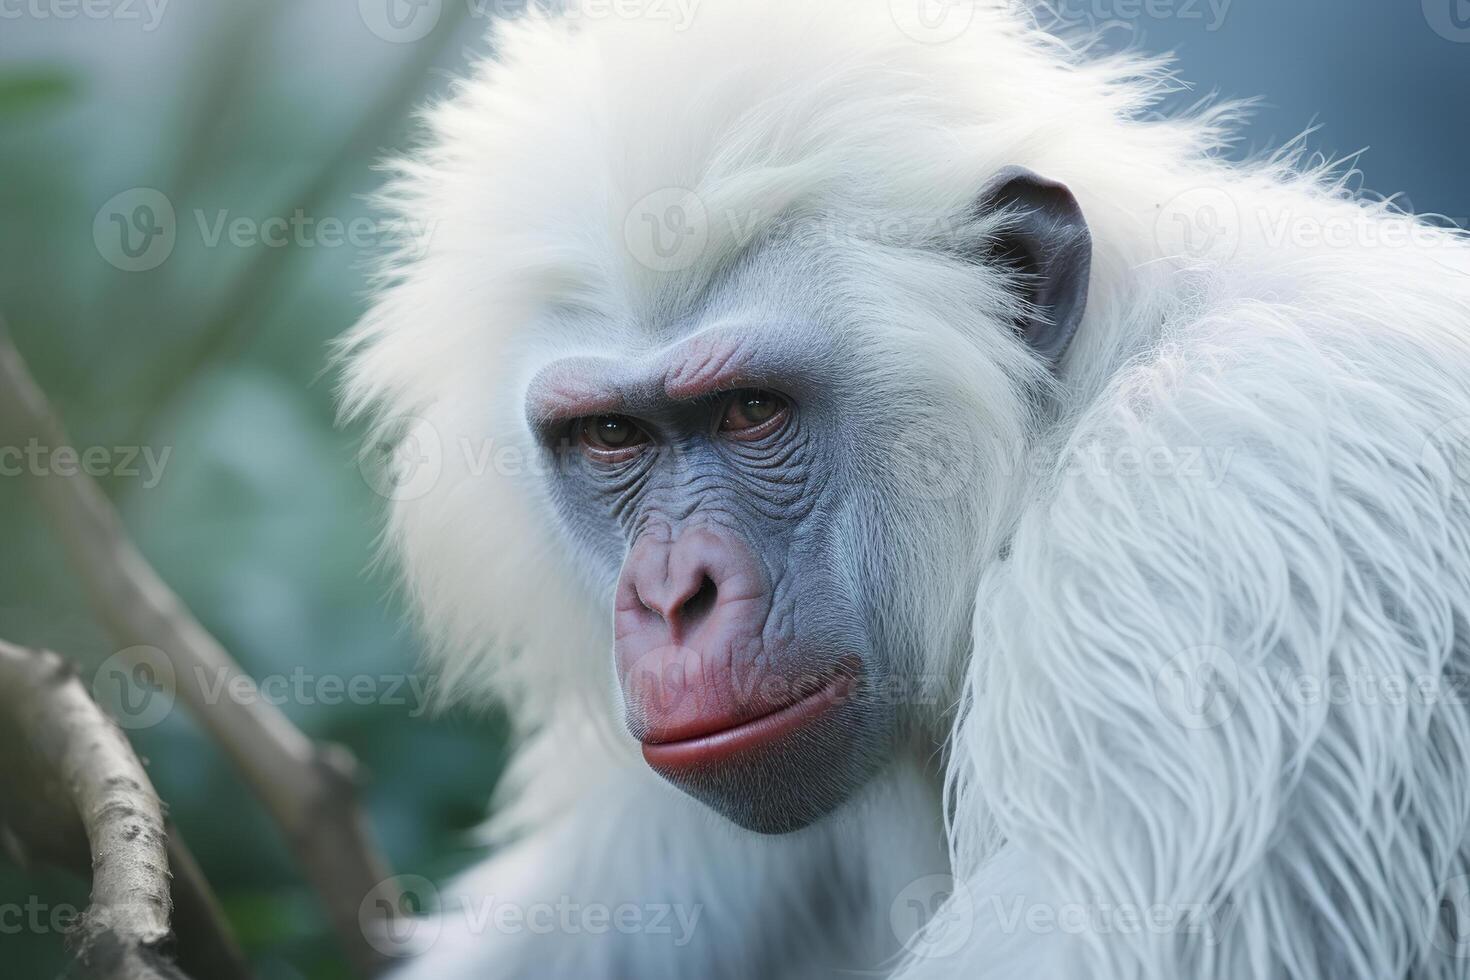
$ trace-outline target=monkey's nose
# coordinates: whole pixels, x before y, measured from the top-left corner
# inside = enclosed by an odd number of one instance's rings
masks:
[[[639,628],[664,633],[665,642],[686,643],[699,639],[714,640],[705,627],[718,617],[717,612],[738,599],[760,597],[764,592],[756,560],[747,546],[722,532],[698,527],[682,533],[674,541],[647,536],[635,543],[623,570],[619,608],[644,621]],[[737,620],[746,612],[731,608]],[[743,626],[757,629],[758,624],[750,623]]]
[[[647,587],[635,581],[634,586],[639,602],[645,609],[661,618],[676,636],[697,626],[715,606],[719,590],[717,584],[707,571],[701,570],[697,577],[687,576],[681,583],[665,582],[663,587]]]

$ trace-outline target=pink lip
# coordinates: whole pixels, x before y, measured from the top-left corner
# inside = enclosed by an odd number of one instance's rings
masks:
[[[834,677],[815,693],[771,713],[716,732],[691,738],[662,742],[643,742],[643,756],[650,766],[659,771],[686,770],[724,763],[775,742],[812,723],[846,700],[856,684],[856,679],[845,674]]]

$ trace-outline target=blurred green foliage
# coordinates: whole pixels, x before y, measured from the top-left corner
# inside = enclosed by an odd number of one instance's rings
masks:
[[[363,199],[378,183],[373,163],[410,140],[413,108],[442,91],[486,26],[448,5],[434,32],[412,44],[393,44],[369,32],[352,4],[174,1],[151,31],[140,22],[21,18],[0,22],[0,313],[80,447],[141,447],[163,463],[159,480],[139,461],[137,474],[112,472],[103,480],[145,555],[251,674],[396,678],[414,670],[418,649],[387,575],[370,571],[383,504],[357,468],[360,433],[336,426],[328,345],[359,316],[376,240],[337,243],[326,231],[273,243],[212,235],[223,216],[259,227],[273,217],[349,223],[373,212]],[[371,703],[326,704],[328,697],[287,697],[281,708],[313,737],[347,744],[367,769],[370,818],[396,870],[440,878],[466,863],[503,759],[505,733],[497,719],[427,713],[411,689],[392,680]],[[176,709],[161,726],[131,733],[184,837],[194,849],[262,977],[285,980],[347,976],[320,911],[295,871],[279,835],[218,750]],[[0,479],[0,637],[52,648],[93,667],[115,651],[96,627],[21,478]],[[157,190],[173,209],[177,240],[164,262],[143,272],[118,269],[106,207],[139,187]],[[13,914],[0,919],[3,977],[55,977],[64,961],[62,936]],[[78,908],[86,903],[86,883],[48,869],[19,870],[0,858],[0,907]]]

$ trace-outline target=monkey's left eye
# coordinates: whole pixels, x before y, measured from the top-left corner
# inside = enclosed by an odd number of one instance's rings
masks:
[[[721,431],[738,436],[757,436],[765,434],[779,424],[788,410],[789,404],[782,396],[770,391],[758,389],[748,389],[735,392],[728,403],[720,424]]]
[[[620,453],[637,448],[649,440],[647,434],[633,419],[619,415],[605,415],[582,419],[579,424],[579,434],[582,444],[593,451],[605,454]]]

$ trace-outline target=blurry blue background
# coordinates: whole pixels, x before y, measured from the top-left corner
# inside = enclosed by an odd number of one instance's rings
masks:
[[[516,6],[507,0],[433,0],[418,8],[393,0],[124,0],[85,7],[72,0],[0,0],[0,311],[81,446],[143,447],[170,452],[160,479],[117,473],[104,480],[147,556],[253,674],[403,675],[418,652],[385,576],[368,573],[380,503],[356,467],[357,432],[335,428],[326,347],[360,313],[374,230],[343,243],[321,221],[350,222],[369,213],[361,198],[377,185],[372,163],[410,138],[413,110],[481,50],[489,12]],[[1212,93],[1264,99],[1235,153],[1262,153],[1319,123],[1308,145],[1333,159],[1365,149],[1363,186],[1465,224],[1470,208],[1464,161],[1470,149],[1470,2],[1453,0],[1058,0],[1063,21],[1105,28],[1110,45],[1176,51],[1192,90],[1172,97],[1180,105]],[[344,977],[319,912],[293,872],[280,840],[219,754],[178,714],[135,738],[264,978]],[[341,706],[293,702],[283,707],[311,735],[348,744],[374,775],[367,795],[372,818],[398,870],[437,877],[462,865],[502,762],[504,733],[495,717],[425,717],[413,700]],[[114,651],[90,619],[20,480],[0,479],[0,637],[57,649],[93,666]],[[126,254],[109,215],[135,216],[141,187],[161,191],[178,216],[173,249]],[[0,908],[37,900],[85,905],[86,886],[60,874],[0,865]],[[28,929],[3,934],[5,976],[52,976],[61,963],[61,937]],[[229,236],[229,222],[298,214],[315,229],[278,246]]]

